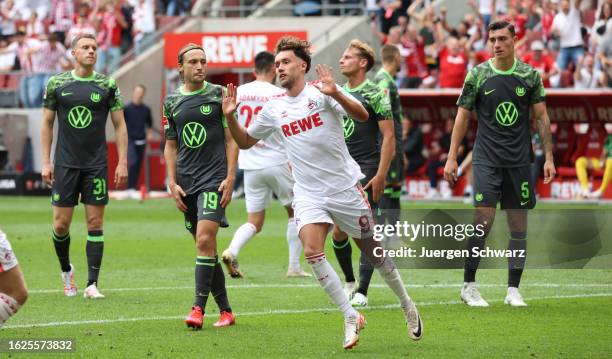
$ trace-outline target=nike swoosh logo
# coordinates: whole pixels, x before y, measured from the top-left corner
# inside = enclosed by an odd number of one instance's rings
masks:
[[[99,197],[96,196],[96,198],[95,196],[96,200],[101,200],[105,198],[105,196]]]
[[[208,211],[203,211],[204,212],[201,214],[205,215],[210,214],[214,214],[217,212],[213,211],[207,212]]]
[[[179,116],[178,115],[182,110],[183,109],[179,110],[173,113],[173,117]]]
[[[495,91],[497,89],[493,89],[491,90],[485,90],[484,94],[487,95],[488,95]]]
[[[414,331],[413,333],[416,337],[420,337],[421,336],[421,332],[422,330],[421,325],[420,314],[417,316],[419,316],[418,321],[418,326],[417,331]]]
[[[61,96],[66,96],[74,94],[71,92],[61,92]]]
[[[523,202],[521,200],[521,206],[523,206],[529,203],[531,201],[527,200],[529,201]]]

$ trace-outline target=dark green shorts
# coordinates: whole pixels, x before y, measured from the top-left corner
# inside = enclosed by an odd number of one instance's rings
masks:
[[[228,227],[229,224],[225,215],[225,208],[222,207],[220,203],[222,196],[222,192],[214,191],[209,192],[200,192],[186,196],[183,201],[187,207],[187,211],[184,215],[185,219],[185,228],[193,234],[196,233],[198,221],[204,220],[208,220],[216,222],[220,224],[220,227]]]
[[[496,207],[498,202],[501,202],[501,209],[531,209],[535,207],[536,201],[534,189],[531,177],[531,166],[508,168],[493,167],[479,164],[473,164],[473,173],[474,205],[477,207]]]
[[[107,172],[107,167],[93,168],[84,169],[55,166],[54,171],[54,182],[52,188],[52,205],[59,207],[73,207],[77,205],[80,197],[80,202],[89,205],[106,205],[108,201]]]

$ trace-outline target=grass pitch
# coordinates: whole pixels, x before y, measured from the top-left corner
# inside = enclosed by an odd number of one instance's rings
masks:
[[[341,347],[343,337],[342,316],[329,301],[314,279],[285,279],[287,260],[285,211],[277,203],[269,209],[264,230],[243,249],[239,260],[247,278],[241,280],[227,279],[230,303],[237,316],[237,326],[218,329],[211,327],[218,313],[213,299],[209,300],[204,330],[189,331],[182,321],[192,305],[194,286],[194,246],[189,234],[184,230],[182,217],[170,200],[132,201],[113,201],[107,208],[105,224],[105,253],[99,286],[106,299],[94,301],[81,298],[87,277],[85,251],[86,232],[82,206],[77,207],[71,231],[71,259],[75,267],[79,295],[70,299],[63,296],[58,264],[51,241],[51,207],[47,198],[21,198],[1,197],[0,202],[0,227],[7,233],[22,267],[30,290],[30,299],[20,311],[0,332],[0,339],[33,339],[70,338],[76,340],[76,351],[63,357],[108,358],[191,358],[195,357],[248,358],[329,357],[333,356],[373,358],[532,357],[609,357],[612,347],[612,270],[526,270],[521,286],[528,308],[510,308],[504,305],[506,274],[505,270],[483,270],[477,275],[483,295],[491,304],[490,308],[472,310],[459,302],[462,270],[402,270],[402,276],[423,317],[425,334],[421,342],[412,342],[407,336],[402,315],[391,292],[375,273],[369,296],[370,308],[364,311],[368,323],[355,350],[344,351]],[[227,212],[231,227],[218,233],[219,252],[226,248],[234,231],[246,218],[243,201],[233,201]],[[327,258],[339,270],[328,240]],[[37,354],[9,354],[18,358]],[[436,206],[436,204],[414,205],[419,208]],[[356,274],[358,261],[355,254],[354,263]],[[445,204],[445,208],[464,207]]]

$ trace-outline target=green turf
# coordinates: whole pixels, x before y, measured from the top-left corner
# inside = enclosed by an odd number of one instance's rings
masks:
[[[236,327],[217,329],[212,327],[217,310],[213,301],[209,302],[209,316],[202,331],[192,332],[183,325],[182,318],[189,310],[193,297],[194,244],[183,226],[182,216],[169,200],[151,200],[142,204],[134,201],[114,201],[108,206],[105,227],[106,248],[99,288],[108,298],[98,301],[86,301],[80,296],[86,280],[85,236],[82,205],[77,208],[71,232],[72,239],[71,256],[77,272],[78,298],[65,298],[62,293],[58,265],[50,238],[51,208],[47,199],[1,197],[0,202],[0,228],[7,233],[22,266],[31,292],[28,302],[0,333],[0,339],[71,338],[76,339],[76,352],[65,357],[107,358],[254,357],[327,357],[331,356],[448,358],[453,357],[541,357],[608,357],[612,349],[612,270],[527,270],[521,289],[530,306],[526,308],[509,308],[503,305],[505,274],[504,270],[482,270],[478,277],[484,297],[493,304],[487,309],[470,309],[458,302],[459,284],[462,280],[462,270],[401,270],[411,295],[419,304],[425,327],[425,337],[416,344],[407,338],[402,316],[392,295],[375,273],[369,297],[371,308],[365,311],[368,325],[357,348],[347,353],[342,350],[342,318],[313,279],[288,279],[284,277],[286,269],[285,213],[277,203],[269,210],[264,230],[241,253],[240,259],[247,278],[241,280],[227,279],[230,301],[239,318]],[[219,249],[226,248],[233,232],[246,218],[243,201],[234,201],[227,212],[232,227],[219,232]],[[403,203],[405,208],[424,208],[432,205]],[[328,247],[329,260],[335,265],[333,251]]]

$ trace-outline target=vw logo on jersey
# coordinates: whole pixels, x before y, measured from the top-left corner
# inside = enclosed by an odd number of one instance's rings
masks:
[[[202,105],[200,108],[200,112],[204,115],[209,115],[212,111],[212,106],[210,105]]]
[[[524,96],[526,94],[526,90],[525,88],[521,86],[517,86],[515,90],[516,95],[520,97]]]
[[[96,92],[92,92],[90,96],[91,101],[95,103],[99,102],[101,100],[101,96],[100,94]]]
[[[90,110],[86,107],[82,106],[76,106],[71,108],[68,115],[68,119],[71,126],[75,128],[80,129],[88,127],[92,121],[92,114]]]
[[[353,119],[349,117],[345,116],[344,115],[343,122],[343,128],[344,138],[346,139],[350,137],[354,132],[355,128],[355,124]]]
[[[197,148],[203,145],[205,141],[207,136],[206,131],[203,125],[197,122],[189,122],[183,127],[182,134],[182,138],[183,142],[187,147],[192,148]]]
[[[518,118],[518,111],[515,105],[511,102],[506,101],[499,104],[496,109],[496,119],[499,124],[506,127],[515,124]]]

